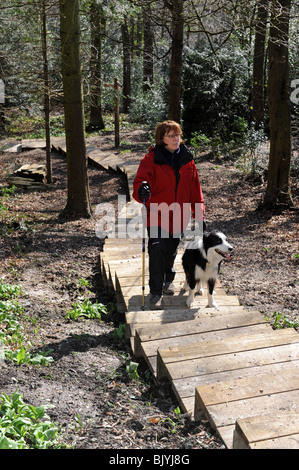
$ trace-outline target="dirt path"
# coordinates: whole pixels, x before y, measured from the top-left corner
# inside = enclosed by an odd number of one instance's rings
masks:
[[[0,380],[0,392],[10,394],[17,390],[24,396],[25,401],[35,405],[50,403],[56,406],[48,412],[52,420],[61,425],[65,442],[77,449],[178,449],[221,448],[222,444],[206,423],[192,423],[178,412],[176,402],[167,384],[157,388],[148,375],[144,363],[138,366],[139,378],[131,378],[125,368],[133,359],[127,342],[115,336],[115,327],[124,320],[112,309],[112,300],[102,288],[98,263],[102,242],[95,234],[95,220],[64,221],[58,217],[66,202],[66,164],[61,156],[53,155],[54,189],[47,191],[17,191],[14,197],[1,201],[9,210],[2,213],[1,229],[0,276],[1,281],[22,285],[22,295],[19,301],[25,307],[24,328],[34,350],[51,348],[54,362],[47,367],[17,366],[7,362],[3,363]],[[243,305],[261,310],[273,320],[273,312],[279,312],[291,322],[299,322],[298,309],[298,235],[298,212],[290,211],[277,215],[261,213],[254,211],[265,189],[262,183],[253,185],[236,170],[231,161],[210,158],[199,163],[198,167],[206,202],[208,227],[224,230],[235,247],[235,255],[232,263],[223,265],[221,281],[228,293],[237,295]],[[89,168],[91,196],[93,205],[112,201],[116,204],[118,194],[126,194],[126,181],[122,175]],[[87,298],[108,305],[109,314],[102,320],[68,322],[64,317],[74,302]],[[0,155],[1,165],[0,183],[5,184],[5,178],[15,167],[25,163],[44,163],[45,156],[43,151],[36,150],[16,155],[13,159],[6,154]],[[126,135],[126,143],[122,149],[122,157],[142,156],[148,146],[146,134]],[[103,148],[113,145],[111,137],[93,138],[93,143]],[[294,183],[293,194],[298,198],[298,182]],[[89,280],[89,287],[84,286],[82,280]]]

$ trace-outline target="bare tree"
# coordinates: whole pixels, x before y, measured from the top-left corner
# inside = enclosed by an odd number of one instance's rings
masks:
[[[102,31],[103,17],[102,6],[95,0],[90,0],[90,7],[89,5],[91,36],[91,46],[90,69],[91,78],[90,79],[90,106],[89,129],[102,129],[105,127],[102,115],[101,96],[101,81],[102,65],[101,61],[102,53]]]
[[[151,16],[152,15],[151,6],[147,7],[149,8],[143,9],[143,33],[144,37],[143,56],[143,91],[146,92],[150,87],[153,83],[154,64],[153,55],[154,35],[153,26]]]
[[[42,0],[41,5],[41,30],[42,44],[43,66],[44,95],[44,104],[45,122],[46,144],[46,163],[47,175],[46,177],[48,185],[52,183],[52,173],[51,154],[50,131],[50,101],[49,78],[48,62],[47,39],[47,27],[46,4],[46,0]]]
[[[184,23],[183,8],[184,0],[164,0],[165,6],[171,11],[172,17],[172,40],[171,57],[169,83],[169,118],[179,123],[181,119],[181,84],[182,76],[183,54]]]
[[[273,0],[272,5],[271,21],[268,54],[269,58],[268,85],[269,116],[270,122],[270,152],[268,168],[268,179],[265,197],[261,207],[268,209],[272,209],[281,206],[289,206],[293,204],[290,187],[291,136],[290,100],[288,47],[289,37],[289,20],[291,0]]]
[[[131,76],[132,54],[132,48],[129,21],[127,17],[125,17],[124,21],[121,27],[122,32],[123,50],[123,112],[128,113],[130,108],[131,100]]]
[[[258,129],[264,122],[265,98],[265,61],[266,51],[265,47],[266,41],[269,0],[257,0],[257,9],[255,25],[255,41],[254,46],[253,69],[252,105],[253,110],[252,114],[253,120],[255,124],[255,128]]]
[[[66,138],[67,160],[68,194],[67,204],[62,214],[64,217],[91,217],[91,210],[87,169],[87,160],[84,129],[84,121],[83,98],[80,55],[80,32],[79,9],[79,0],[60,0],[60,23],[62,58],[62,68],[64,99],[65,129]]]

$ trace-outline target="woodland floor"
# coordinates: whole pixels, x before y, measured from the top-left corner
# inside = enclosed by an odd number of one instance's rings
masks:
[[[61,426],[64,442],[74,449],[221,449],[223,445],[206,422],[190,422],[186,416],[178,418],[174,411],[178,405],[167,384],[157,387],[149,375],[144,364],[139,365],[139,380],[129,378],[125,367],[132,359],[129,344],[115,336],[114,330],[124,319],[112,309],[113,301],[102,287],[99,269],[99,254],[103,243],[95,234],[95,220],[62,220],[59,216],[66,203],[66,162],[62,156],[53,153],[52,160],[55,183],[49,190],[17,190],[15,196],[0,200],[8,208],[0,222],[0,281],[22,285],[22,295],[18,302],[25,306],[24,328],[34,350],[51,348],[54,362],[47,367],[26,365],[18,366],[6,361],[1,364],[0,393],[11,394],[16,390],[23,395],[25,401],[36,406],[49,403],[55,406],[47,412],[53,421]],[[299,322],[298,303],[298,217],[298,210],[288,210],[277,214],[255,211],[266,189],[262,179],[247,179],[232,159],[211,156],[200,158],[198,167],[206,204],[207,229],[222,229],[236,249],[232,262],[224,264],[221,271],[221,283],[229,294],[237,295],[243,306],[260,310],[276,326]],[[89,167],[91,197],[93,206],[105,202],[117,203],[117,195],[127,193],[126,178],[122,175]],[[74,302],[83,298],[108,304],[109,314],[98,320],[67,321],[64,316]],[[6,177],[24,163],[45,163],[45,153],[40,149],[16,154],[0,153],[0,184],[6,186]],[[141,158],[149,145],[149,139],[142,131],[122,135],[127,144],[121,145],[122,156]],[[90,140],[101,149],[113,148],[113,136],[105,134]],[[295,205],[298,209],[299,186],[298,179],[292,178],[292,189]],[[80,279],[89,280],[91,288],[80,287]],[[283,315],[277,325],[278,313]]]

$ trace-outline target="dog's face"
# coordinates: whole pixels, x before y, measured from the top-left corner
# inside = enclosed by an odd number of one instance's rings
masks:
[[[221,232],[212,232],[208,234],[204,234],[203,240],[203,244],[208,257],[208,258],[216,256],[219,260],[224,259],[229,259],[232,251],[233,251],[233,247],[228,243],[225,235]]]

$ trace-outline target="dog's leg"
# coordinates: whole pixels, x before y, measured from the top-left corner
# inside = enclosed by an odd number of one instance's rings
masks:
[[[190,308],[194,300],[194,297],[196,289],[196,282],[194,276],[190,277],[192,278],[189,277],[188,282],[189,293],[187,298],[186,301],[186,305]]]
[[[218,306],[216,302],[214,300],[213,296],[214,288],[216,280],[211,278],[211,279],[208,280],[208,306],[206,307],[213,308],[217,308]]]
[[[194,301],[194,296],[196,289],[189,289],[189,293],[187,298],[186,300],[186,304],[190,309],[192,305],[192,304]]]
[[[198,291],[199,295],[203,295],[204,291],[204,288],[203,288],[201,280],[199,280],[198,283]]]

